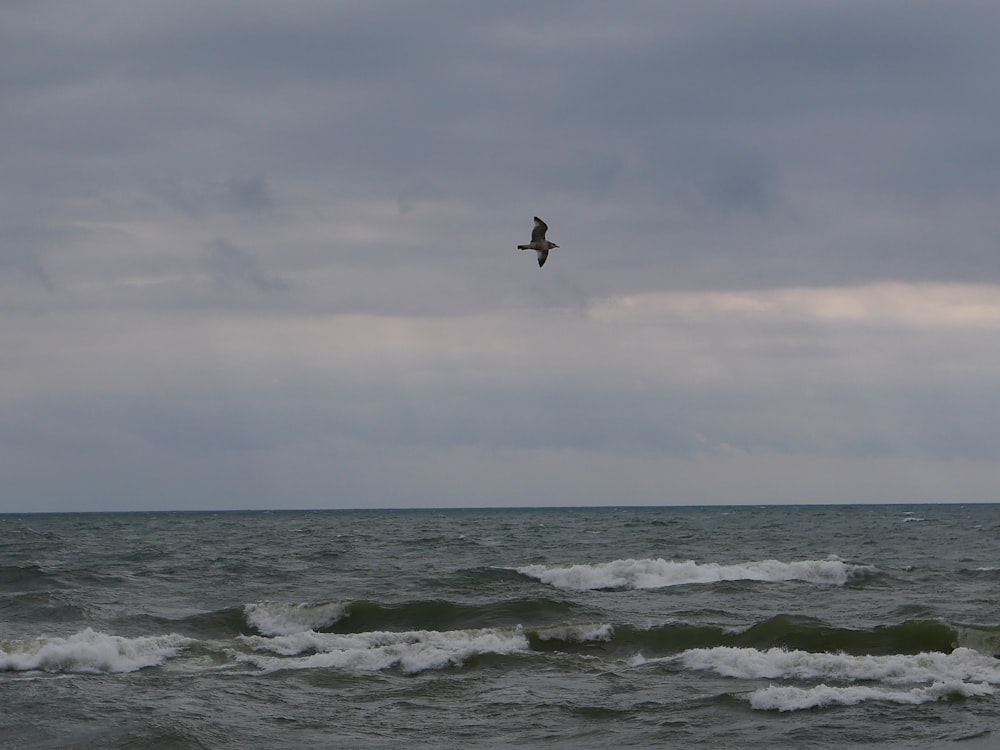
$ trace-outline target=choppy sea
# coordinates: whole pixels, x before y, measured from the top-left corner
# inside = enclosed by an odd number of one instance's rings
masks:
[[[412,748],[953,748],[963,750],[1000,747],[1000,506],[992,505],[873,506],[0,515],[0,746],[7,748]]]

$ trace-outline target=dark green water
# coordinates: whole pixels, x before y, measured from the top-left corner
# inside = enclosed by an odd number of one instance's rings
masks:
[[[41,515],[0,516],[0,744],[4,747],[211,748],[390,747],[658,747],[706,748],[995,747],[1000,733],[1000,505],[902,506]]]

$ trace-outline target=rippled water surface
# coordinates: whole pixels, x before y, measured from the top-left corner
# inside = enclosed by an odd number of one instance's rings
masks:
[[[41,515],[0,516],[0,736],[4,747],[387,747],[675,747],[696,748],[995,747],[1000,729],[1000,505],[900,506]]]

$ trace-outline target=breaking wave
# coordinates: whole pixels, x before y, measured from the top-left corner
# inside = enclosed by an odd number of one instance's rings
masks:
[[[436,599],[410,601],[391,604],[367,600],[316,603],[260,602],[244,605],[243,616],[247,625],[261,635],[287,635],[307,631],[363,632],[368,631],[444,631],[507,625],[512,626],[525,622],[554,623],[564,622],[575,608],[572,604],[543,598],[533,599],[517,599],[471,604]]]
[[[773,685],[753,691],[748,697],[751,707],[760,710],[794,711],[834,705],[853,705],[868,701],[917,704],[957,697],[975,697],[993,695],[1000,680],[1000,661],[968,648],[958,648],[949,653],[933,652],[905,655],[852,655],[841,653],[816,653],[775,648],[764,650],[749,648],[718,647],[706,649],[690,649],[676,656],[653,659],[636,656],[631,662],[634,667],[656,663],[681,666],[696,671],[711,671],[722,676],[738,679],[755,679],[823,681],[813,686]],[[826,682],[859,683],[865,684],[830,685]]]
[[[835,705],[848,706],[870,701],[904,704],[919,704],[958,697],[972,697],[994,695],[994,689],[988,684],[937,682],[927,687],[919,687],[906,690],[896,690],[866,686],[831,687],[823,684],[810,688],[802,688],[787,686],[772,686],[752,692],[749,698],[751,707],[758,710],[792,711],[817,708]]]
[[[929,682],[972,682],[1000,684],[1000,661],[967,648],[958,648],[949,653],[925,652],[917,654],[855,655],[840,653],[817,653],[776,648],[761,650],[749,648],[717,647],[709,649],[691,649],[672,658],[689,669],[711,671],[723,676],[745,679],[854,680],[879,681],[894,684]]]
[[[950,652],[959,640],[959,634],[948,624],[936,621],[910,620],[897,624],[864,629],[837,628],[812,618],[786,615],[779,615],[740,629],[724,628],[720,626],[675,622],[644,628],[621,626],[615,630],[615,643],[622,647],[659,655],[674,654],[688,650],[724,647],[739,649],[756,649],[779,648],[792,651],[833,652],[862,655],[913,654],[928,651]]]
[[[338,602],[323,603],[319,604],[271,602],[259,602],[245,605],[244,612],[247,623],[265,635],[286,635],[311,630],[318,630],[333,625],[345,615],[346,605]]]
[[[615,636],[615,629],[609,624],[578,624],[554,626],[529,631],[529,636],[533,642],[565,644],[580,644],[598,642],[611,642]]]
[[[824,585],[843,585],[853,578],[867,575],[877,571],[873,566],[850,564],[836,559],[787,562],[768,560],[730,565],[689,561],[669,561],[660,559],[625,559],[604,563],[555,566],[551,565],[531,565],[514,568],[516,572],[557,588],[578,591],[599,590],[651,589],[690,584],[709,584],[725,581],[753,581],[778,582],[795,580]]]
[[[0,642],[0,671],[33,671],[83,673],[123,673],[163,664],[166,660],[177,656],[191,640],[176,634],[130,638],[105,634],[88,628],[83,631],[67,637],[38,638]]]
[[[305,632],[271,638],[255,636],[239,636],[242,642],[256,652],[269,652],[278,656],[234,653],[236,660],[249,663],[265,671],[288,669],[334,668],[358,671],[379,671],[394,668],[408,674],[462,665],[475,656],[527,653],[530,649],[527,637],[519,627],[511,630],[491,629],[448,631],[374,632],[351,634],[337,634]]]

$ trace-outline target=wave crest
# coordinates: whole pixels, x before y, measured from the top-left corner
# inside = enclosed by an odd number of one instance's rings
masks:
[[[660,661],[677,660],[689,669],[712,671],[723,676],[745,679],[801,679],[805,680],[828,679],[847,681],[860,680],[875,680],[895,684],[929,682],[965,683],[970,682],[1000,684],[1000,661],[967,648],[958,648],[950,653],[928,652],[906,655],[851,655],[843,653],[816,653],[776,648],[761,650],[750,648],[717,647],[706,649],[692,649]]]
[[[88,628],[68,637],[38,638],[0,642],[0,671],[33,671],[87,673],[123,673],[160,665],[168,659],[176,656],[192,640],[176,634],[130,638],[105,634]]]
[[[729,565],[688,561],[669,561],[660,559],[625,559],[604,563],[565,566],[531,565],[513,568],[519,573],[558,588],[571,590],[650,589],[689,584],[705,584],[741,580],[775,582],[797,580],[824,585],[845,585],[852,577],[874,572],[875,567],[849,564],[839,560],[813,560],[789,562],[768,560]]]
[[[248,624],[264,635],[286,635],[328,627],[344,617],[346,610],[346,604],[335,602],[315,604],[303,603],[266,602],[248,603],[244,608],[244,614]]]
[[[960,682],[936,682],[929,686],[904,690],[896,690],[864,686],[833,687],[823,684],[807,689],[788,686],[771,686],[752,692],[748,698],[752,708],[759,710],[795,711],[835,705],[849,706],[868,701],[875,701],[906,704],[919,704],[956,697],[972,697],[994,695],[994,689],[986,683],[971,684]]]
[[[574,624],[556,625],[535,629],[530,632],[532,639],[536,639],[540,642],[557,642],[571,644],[582,644],[596,642],[609,642],[613,640],[615,632],[613,625],[606,624]]]
[[[378,671],[394,668],[408,674],[461,665],[473,657],[483,655],[505,655],[530,651],[529,642],[521,628],[508,630],[492,629],[448,631],[373,632],[348,634],[305,632],[270,638],[241,635],[240,640],[256,652],[270,652],[279,656],[248,654],[234,654],[238,660],[250,663],[265,671],[288,669],[334,668],[361,671]]]

